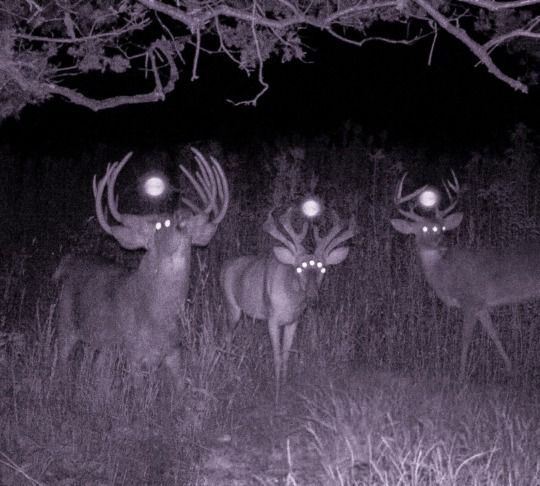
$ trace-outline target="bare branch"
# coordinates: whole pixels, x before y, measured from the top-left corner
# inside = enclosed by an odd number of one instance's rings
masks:
[[[422,7],[430,17],[434,19],[440,27],[458,39],[469,48],[486,67],[491,74],[509,85],[516,90],[527,93],[529,88],[523,83],[503,73],[497,65],[493,61],[486,49],[469,36],[465,30],[457,26],[452,24],[450,20],[433,7],[427,0],[412,0],[418,5]]]
[[[540,0],[518,0],[512,1],[500,2],[489,0],[458,0],[459,2],[485,9],[491,11],[498,11],[512,9],[522,8],[540,4]]]

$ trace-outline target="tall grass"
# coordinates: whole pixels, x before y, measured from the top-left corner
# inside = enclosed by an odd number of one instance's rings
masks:
[[[539,444],[524,431],[526,415],[512,419],[517,404],[497,396],[480,412],[481,396],[472,391],[455,397],[450,388],[430,392],[428,383],[443,383],[456,374],[461,333],[461,314],[442,305],[428,288],[417,265],[412,241],[392,231],[388,220],[396,214],[391,200],[396,181],[405,169],[413,186],[446,174],[443,161],[433,165],[426,155],[363,137],[356,127],[346,127],[342,132],[314,140],[295,140],[230,152],[214,143],[200,149],[222,160],[232,186],[232,205],[208,249],[193,251],[192,284],[186,314],[180,319],[186,388],[179,397],[160,374],[147,376],[142,386],[131,383],[120,351],[113,351],[101,369],[96,369],[93,357],[79,353],[75,377],[57,366],[53,315],[58,291],[49,279],[61,252],[69,251],[105,253],[129,265],[136,265],[137,255],[126,255],[101,233],[94,220],[88,218],[76,228],[65,224],[77,220],[63,201],[51,202],[60,224],[32,236],[33,224],[28,223],[25,250],[5,247],[0,279],[3,284],[0,305],[1,368],[0,467],[1,484],[160,484],[209,484],[203,465],[220,440],[241,427],[247,411],[263,402],[271,403],[273,381],[270,344],[265,325],[245,318],[231,337],[226,326],[217,275],[224,258],[268,250],[273,242],[260,230],[269,207],[293,203],[312,191],[345,217],[354,212],[360,229],[345,263],[328,271],[321,293],[321,302],[303,316],[291,358],[292,383],[298,384],[307,421],[302,425],[315,448],[324,484],[534,484],[488,476],[489,467],[497,462],[499,474],[510,468],[510,456],[502,458],[500,440],[521,451]],[[477,152],[467,160],[453,164],[464,187],[461,206],[466,219],[454,237],[457,243],[469,247],[507,245],[539,237],[539,183],[535,140],[523,126],[511,133],[506,153]],[[539,306],[535,303],[498,309],[493,318],[517,370],[515,383],[530,383],[538,377],[540,346]],[[505,380],[503,366],[490,340],[477,331],[469,354],[472,383],[497,383]],[[443,425],[430,413],[421,426],[403,413],[422,412],[421,394],[433,397],[440,410],[447,404],[454,412]],[[385,379],[355,378],[351,382],[326,377],[352,370],[381,370]],[[75,206],[83,208],[87,218],[94,210],[89,190],[84,190]],[[528,456],[522,460],[521,477],[536,478],[534,465]],[[162,153],[162,164],[181,162],[178,157]],[[463,483],[456,479],[473,468]],[[28,200],[24,211],[37,211]],[[124,192],[129,202],[134,200],[127,187]]]

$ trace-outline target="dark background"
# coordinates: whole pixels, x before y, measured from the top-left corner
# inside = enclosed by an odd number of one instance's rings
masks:
[[[60,154],[90,149],[92,145],[101,143],[134,148],[150,148],[205,139],[214,139],[233,146],[295,134],[313,136],[338,130],[347,119],[361,126],[367,133],[380,134],[384,132],[390,141],[436,151],[464,151],[487,144],[497,145],[519,121],[536,131],[539,123],[539,89],[533,86],[528,95],[518,93],[488,73],[483,66],[475,66],[476,60],[462,44],[441,33],[436,45],[431,67],[427,63],[432,39],[426,39],[411,47],[370,42],[362,48],[346,45],[320,33],[309,32],[310,46],[306,63],[282,64],[275,60],[265,65],[265,75],[271,89],[260,99],[257,107],[236,107],[225,100],[250,99],[259,89],[255,75],[249,79],[223,56],[202,56],[198,82],[189,82],[190,72],[185,70],[175,92],[162,103],[129,106],[97,113],[57,100],[24,110],[19,120],[6,120],[0,129],[0,138],[18,152]],[[94,76],[79,83],[81,88],[96,95],[114,94],[116,80],[107,76]],[[129,83],[137,90],[141,77],[125,77],[119,82],[124,90]],[[514,67],[499,56],[502,68],[514,74]]]

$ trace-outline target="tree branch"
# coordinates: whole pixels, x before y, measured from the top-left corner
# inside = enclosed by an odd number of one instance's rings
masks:
[[[487,69],[492,74],[516,90],[524,93],[528,93],[528,87],[523,83],[503,73],[497,65],[493,61],[489,54],[484,47],[472,39],[464,29],[452,24],[450,20],[433,7],[427,0],[411,0],[424,9],[429,16],[435,20],[440,27],[458,39],[470,49]]]

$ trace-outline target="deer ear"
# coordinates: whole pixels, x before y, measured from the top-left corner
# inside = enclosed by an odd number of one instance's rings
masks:
[[[208,222],[208,216],[205,214],[195,214],[185,220],[185,226],[188,232],[191,236],[193,246],[207,246],[217,230],[217,225]]]
[[[342,247],[332,250],[325,260],[326,265],[335,265],[340,263],[344,261],[348,255],[349,251],[349,247]]]
[[[273,252],[278,261],[284,264],[289,265],[294,265],[296,262],[295,256],[293,254],[290,250],[284,247],[280,246],[273,247]]]
[[[411,223],[405,220],[399,219],[392,219],[390,220],[392,227],[393,225],[394,229],[403,234],[412,234],[415,232],[413,223]]]
[[[446,230],[452,230],[459,226],[459,225],[462,221],[463,217],[463,213],[459,212],[451,214],[444,219],[444,225],[446,228]]]
[[[211,223],[207,223],[200,226],[194,226],[192,229],[192,244],[196,246],[207,246],[214,235],[217,229],[216,225]]]

